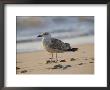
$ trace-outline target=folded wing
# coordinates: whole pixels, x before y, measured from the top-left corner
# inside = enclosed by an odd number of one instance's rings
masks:
[[[60,50],[65,51],[71,48],[69,43],[65,43],[60,40],[53,38],[51,39],[51,43],[49,47],[53,49],[57,49]]]

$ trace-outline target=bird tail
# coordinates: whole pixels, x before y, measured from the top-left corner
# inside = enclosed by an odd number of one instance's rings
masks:
[[[67,51],[71,51],[74,52],[78,50],[78,48],[70,48],[72,49],[68,49]]]

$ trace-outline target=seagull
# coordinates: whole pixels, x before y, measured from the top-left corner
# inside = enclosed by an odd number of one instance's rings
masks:
[[[42,37],[42,42],[43,46],[46,50],[47,51],[50,53],[51,53],[52,57],[50,58],[52,62],[53,58],[53,53],[56,53],[56,63],[58,61],[57,54],[58,53],[69,52],[73,51],[71,52],[74,52],[78,50],[78,48],[72,48],[69,43],[65,43],[62,41],[58,39],[51,37],[51,34],[47,32],[45,32],[41,34],[36,37]]]

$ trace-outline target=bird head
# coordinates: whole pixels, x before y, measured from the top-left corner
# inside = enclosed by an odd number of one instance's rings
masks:
[[[37,36],[38,37],[51,37],[50,33],[46,32],[43,33]]]

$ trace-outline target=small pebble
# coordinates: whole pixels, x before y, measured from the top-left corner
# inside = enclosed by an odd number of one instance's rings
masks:
[[[83,63],[79,63],[78,65],[83,65]]]
[[[75,61],[77,59],[71,58],[70,61]]]
[[[21,71],[21,73],[26,73],[27,71],[28,70],[25,70]]]
[[[17,70],[21,68],[17,67],[16,67]]]
[[[59,64],[57,65],[53,65],[55,66],[51,69],[59,69],[63,67],[63,65]]]
[[[88,62],[91,63],[95,63],[93,62]]]
[[[58,62],[54,60],[54,61],[51,62],[56,63]]]
[[[66,62],[65,58],[64,60],[59,61],[61,62]]]
[[[51,62],[52,61],[48,60],[47,59],[46,64],[51,63]]]
[[[54,61],[47,60],[46,63],[46,64],[51,63],[56,63],[58,62],[54,60]]]
[[[70,65],[65,65],[68,67],[73,67]]]

